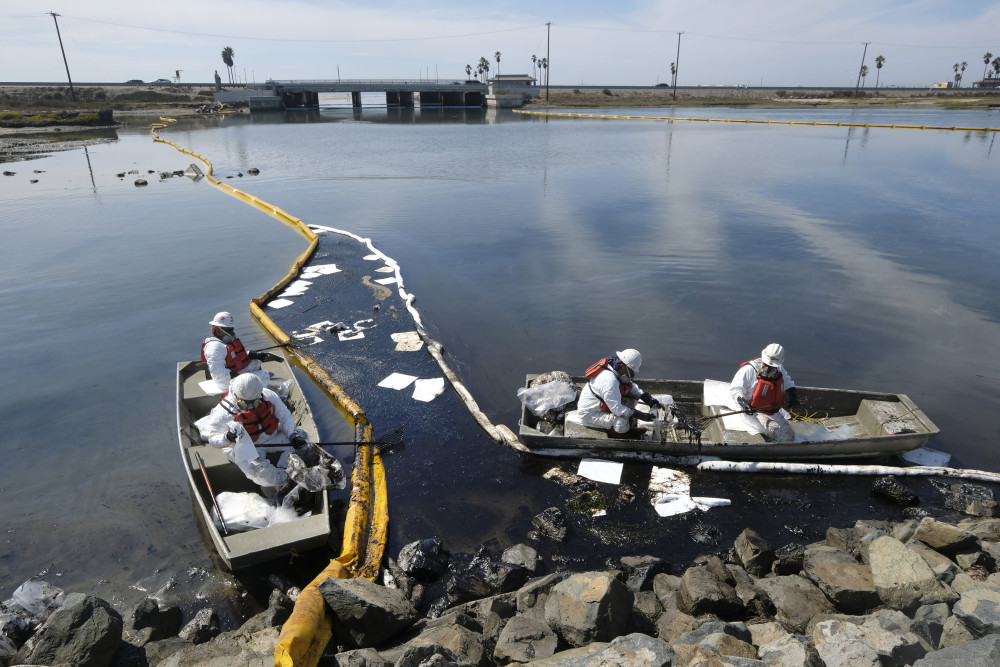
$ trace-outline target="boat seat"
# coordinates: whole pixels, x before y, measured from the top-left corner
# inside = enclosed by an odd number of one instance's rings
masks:
[[[572,437],[596,439],[608,439],[608,434],[602,429],[598,429],[571,422],[567,420],[564,424],[564,433],[565,437]]]
[[[922,432],[926,430],[908,407],[901,402],[893,401],[880,401],[868,399],[863,399],[858,410],[858,418],[868,433],[878,436],[909,432]]]

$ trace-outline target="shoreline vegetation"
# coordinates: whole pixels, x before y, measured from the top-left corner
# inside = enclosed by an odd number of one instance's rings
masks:
[[[122,119],[135,115],[198,115],[249,111],[245,103],[220,104],[213,102],[214,87],[173,85],[153,88],[144,86],[80,87],[0,86],[0,164],[28,160],[50,153],[114,140],[113,129],[121,125]],[[581,88],[559,87],[541,91],[539,96],[525,99],[525,109],[544,110],[645,108],[703,108],[708,107],[758,109],[871,108],[1000,109],[1000,89],[978,89],[895,93],[890,89],[874,91],[829,90],[824,97],[816,88],[807,93],[793,89],[678,89],[675,100],[671,88]]]

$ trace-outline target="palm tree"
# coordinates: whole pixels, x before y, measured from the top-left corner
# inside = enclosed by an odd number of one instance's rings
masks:
[[[991,66],[994,71],[994,76],[1000,77],[1000,55],[992,61]]]
[[[548,67],[548,63],[547,58],[543,58],[539,60],[539,65],[542,70],[544,70],[544,78],[547,86],[548,80],[548,73],[547,71]]]
[[[967,62],[963,61],[961,64],[960,69],[961,69],[961,73],[959,77],[959,81],[960,83],[963,77],[964,79],[964,71],[966,70],[967,66]]]
[[[222,60],[228,69],[229,84],[233,84],[232,72],[232,68],[235,64],[233,59],[235,54],[233,48],[228,46],[221,51]]]
[[[875,60],[876,64],[877,72],[876,91],[878,88],[879,79],[880,75],[880,71],[883,66],[885,61],[885,57],[881,55],[878,55]]]
[[[537,82],[536,66],[538,60],[537,55],[532,54],[531,59],[533,65],[533,69],[532,71],[533,77],[535,77]]]
[[[987,78],[986,77],[987,70],[990,64],[990,60],[993,56],[993,53],[988,52],[983,55],[984,61],[984,70],[983,79]]]
[[[860,72],[860,75],[862,79],[862,87],[864,87],[864,82],[866,77],[868,73],[868,68],[866,65],[862,65]]]
[[[954,80],[956,87],[957,87],[961,79],[959,72],[959,64],[955,63],[953,66],[954,74]]]
[[[500,51],[496,51],[494,55],[495,58],[497,63],[497,76],[501,75],[500,74],[500,69],[499,64],[500,66],[501,53]]]
[[[480,57],[480,65],[482,73],[485,77],[487,76],[490,68],[489,61],[486,57]],[[484,83],[486,79],[484,77]]]
[[[472,66],[468,64],[465,66],[465,70],[467,75],[467,79],[471,78],[472,70]]]

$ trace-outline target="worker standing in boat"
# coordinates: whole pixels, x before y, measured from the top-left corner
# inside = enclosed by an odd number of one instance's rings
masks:
[[[233,316],[228,312],[223,311],[216,314],[211,323],[211,336],[203,341],[201,349],[201,360],[207,364],[209,373],[217,385],[221,393],[229,390],[231,379],[242,373],[255,373],[267,384],[269,377],[267,371],[262,370],[261,365],[263,361],[280,360],[280,356],[269,353],[247,350],[240,339],[235,336],[235,322]]]
[[[618,352],[595,363],[586,372],[588,382],[581,391],[578,403],[578,412],[581,423],[592,428],[606,429],[612,437],[626,436],[635,425],[635,420],[653,421],[655,414],[637,410],[635,406],[640,400],[655,411],[661,407],[661,403],[632,381],[642,364],[642,356],[637,350],[629,348]]]
[[[794,440],[794,432],[787,420],[781,413],[783,405],[794,406],[798,404],[797,391],[793,380],[783,366],[785,354],[782,344],[773,343],[766,346],[759,357],[743,363],[731,382],[730,393],[736,409],[742,409],[749,418],[748,424],[757,428],[768,442],[790,442]]]

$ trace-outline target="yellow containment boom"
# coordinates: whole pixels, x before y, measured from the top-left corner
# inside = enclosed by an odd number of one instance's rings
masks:
[[[317,363],[298,349],[288,347],[287,352],[309,373],[353,426],[357,443],[350,500],[346,515],[341,553],[303,589],[288,620],[282,628],[274,653],[275,667],[316,667],[333,633],[333,621],[326,612],[325,602],[317,588],[329,577],[342,578],[363,577],[373,581],[378,575],[387,540],[388,522],[387,487],[383,461],[372,441],[372,429],[363,410],[327,374]],[[318,246],[318,238],[303,221],[260,199],[221,182],[212,175],[213,165],[204,157],[159,137],[156,131],[174,119],[161,118],[165,123],[154,124],[152,130],[154,141],[166,144],[206,164],[206,180],[217,188],[295,228],[310,241],[309,247],[297,258],[288,274],[265,294],[251,301],[251,314],[280,344],[291,340],[265,313],[262,306],[296,277]]]

